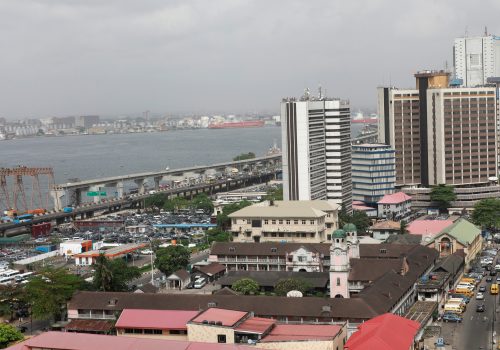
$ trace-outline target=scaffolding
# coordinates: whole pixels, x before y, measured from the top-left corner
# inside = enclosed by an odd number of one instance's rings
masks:
[[[0,168],[0,206],[6,209],[12,209],[26,211],[38,208],[49,208],[50,189],[51,191],[55,185],[53,170],[52,168],[31,168],[23,166],[19,166],[14,168]],[[25,183],[24,178],[31,178],[31,185],[30,198],[28,202],[25,187]],[[42,189],[40,183],[40,176],[46,177],[47,190],[42,193]],[[13,189],[9,190],[9,184],[11,184]]]

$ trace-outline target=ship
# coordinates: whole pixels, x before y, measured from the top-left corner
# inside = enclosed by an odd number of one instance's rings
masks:
[[[254,121],[250,121],[230,122],[210,123],[208,126],[209,129],[217,129],[236,128],[248,128],[263,127],[265,123],[264,121],[260,120],[256,120]]]

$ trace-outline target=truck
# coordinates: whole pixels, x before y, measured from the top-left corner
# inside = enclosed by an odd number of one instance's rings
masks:
[[[64,207],[63,210],[64,213],[72,213],[73,211],[73,207]]]

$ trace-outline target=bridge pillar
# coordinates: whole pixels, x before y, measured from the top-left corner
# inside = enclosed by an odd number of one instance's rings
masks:
[[[145,192],[145,179],[143,178],[144,179],[140,179],[134,180],[134,181],[138,188],[138,194],[144,194]]]
[[[124,194],[124,185],[123,181],[118,181],[116,184],[116,197],[119,198],[123,198]]]
[[[63,206],[62,201],[62,197],[64,197],[67,195],[66,191],[62,190],[56,190],[54,189],[50,191],[50,194],[53,200],[54,205],[54,209],[59,211],[62,210]]]
[[[99,195],[95,196],[92,197],[94,203],[99,203],[102,197],[101,198],[100,192],[104,189],[104,185],[94,185],[96,186],[92,186],[89,188],[89,192],[98,192]],[[81,192],[80,194],[80,199],[81,197]],[[80,201],[81,203],[81,200]]]
[[[161,181],[163,177],[162,176],[158,176],[153,178],[154,182],[154,188],[155,190],[159,190],[160,188],[160,181]]]

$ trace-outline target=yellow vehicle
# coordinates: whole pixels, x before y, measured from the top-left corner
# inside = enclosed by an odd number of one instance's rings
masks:
[[[476,280],[472,278],[462,278],[459,283],[469,283],[474,285],[476,284]]]
[[[493,295],[495,295],[499,293],[499,285],[495,283],[493,283],[490,288],[490,293]]]
[[[459,304],[455,303],[448,303],[444,305],[444,310],[445,312],[449,312],[459,314],[463,313],[463,309]]]
[[[456,294],[460,294],[470,298],[474,297],[474,292],[467,288],[458,288],[454,290]]]

